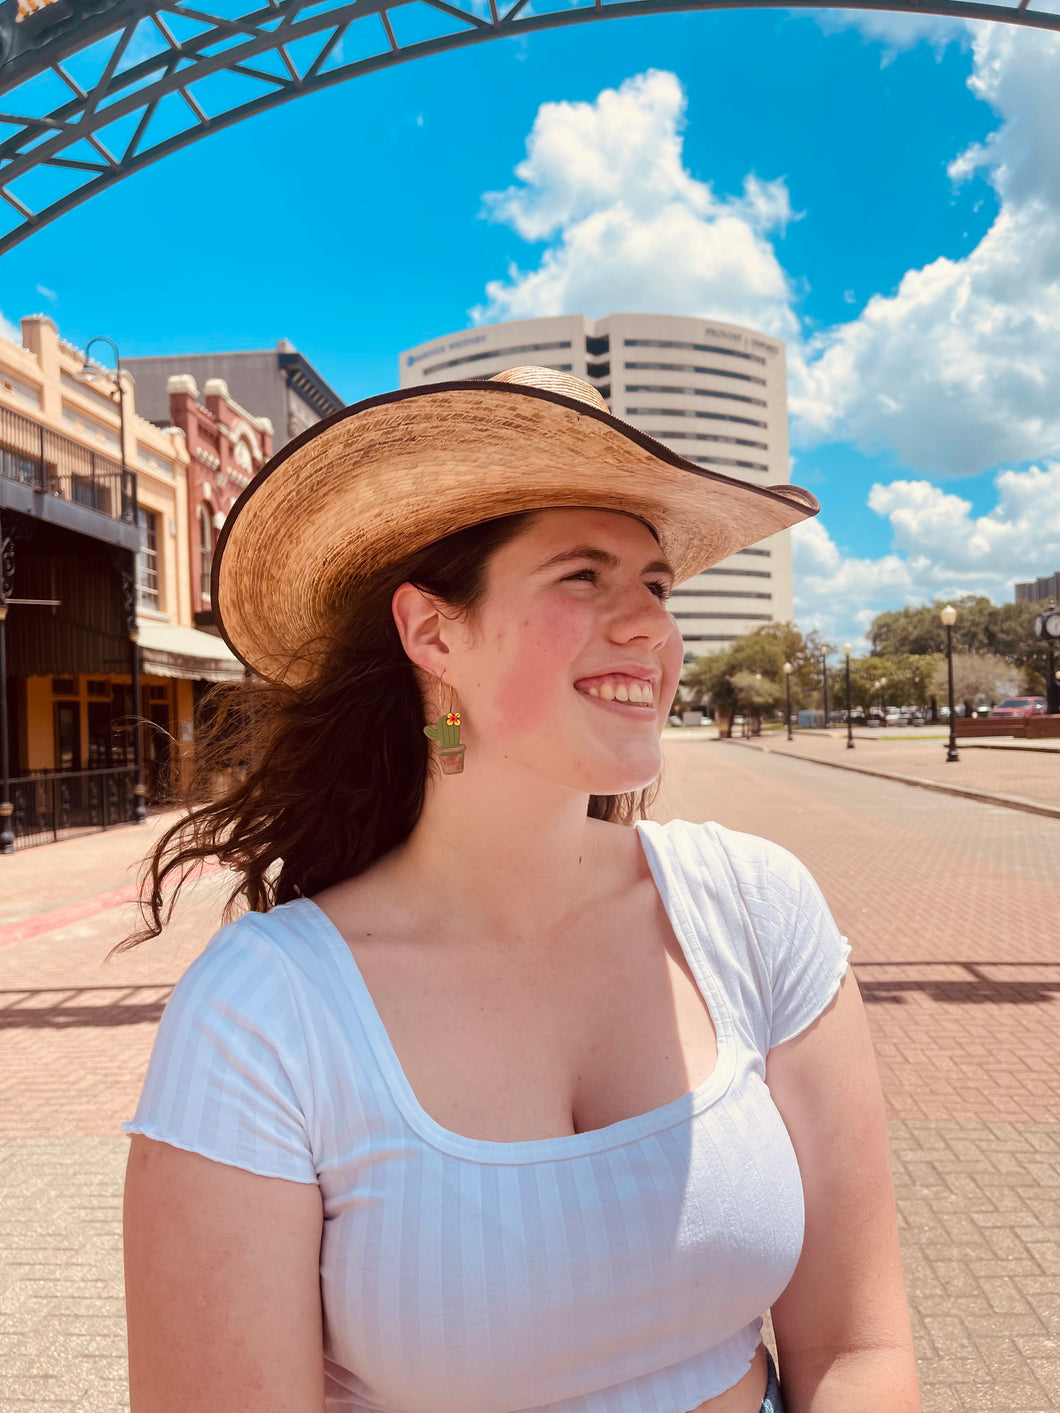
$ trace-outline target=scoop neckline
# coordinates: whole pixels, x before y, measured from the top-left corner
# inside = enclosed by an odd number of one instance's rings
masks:
[[[668,865],[654,842],[665,827],[656,821],[640,820],[634,821],[645,857],[682,952],[704,997],[716,1034],[718,1053],[714,1069],[704,1081],[683,1095],[648,1112],[580,1133],[509,1142],[471,1138],[442,1126],[419,1104],[351,948],[327,914],[310,898],[298,898],[285,906],[309,908],[329,946],[338,952],[340,969],[376,1061],[383,1074],[396,1106],[412,1129],[431,1146],[457,1157],[479,1162],[520,1164],[585,1156],[635,1143],[691,1118],[713,1105],[727,1092],[737,1068],[732,1020],[721,990],[707,965],[706,954],[693,924],[688,891],[679,873]]]

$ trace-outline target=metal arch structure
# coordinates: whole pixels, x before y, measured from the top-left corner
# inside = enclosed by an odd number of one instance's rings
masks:
[[[962,0],[665,0],[315,0],[220,0],[204,6],[185,0],[0,0],[0,209],[8,218],[0,238],[0,254],[121,179],[212,133],[301,96],[404,62],[490,40],[606,18],[729,8],[855,8],[993,21],[1060,31],[1060,15],[1030,9],[1030,0],[1001,4]]]

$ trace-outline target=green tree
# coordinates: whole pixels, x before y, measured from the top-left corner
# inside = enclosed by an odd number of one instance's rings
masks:
[[[964,654],[954,653],[953,668],[955,700],[964,703],[968,715],[979,699],[985,698],[992,706],[1005,697],[1017,693],[1021,670],[999,655],[986,653]],[[933,690],[940,700],[945,700],[948,694],[947,664],[944,656],[937,663],[934,675]]]
[[[744,710],[745,714],[760,722],[763,710],[775,705],[780,694],[780,686],[759,672],[751,672],[747,670],[736,670],[729,679],[736,704]],[[732,721],[730,717],[727,733],[730,737],[732,733]]]
[[[953,629],[953,650],[961,654],[990,654],[1004,658],[1015,666],[1041,673],[1046,655],[1033,630],[1034,619],[1042,605],[1027,602],[995,604],[984,595],[961,595],[948,600],[939,598],[930,604],[906,607],[881,613],[874,618],[867,635],[874,655],[885,657],[909,655],[944,654],[946,649],[946,633],[939,616],[941,608],[949,601],[957,609],[957,619]]]

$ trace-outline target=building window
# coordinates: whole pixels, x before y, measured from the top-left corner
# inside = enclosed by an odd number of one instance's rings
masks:
[[[430,365],[422,370],[422,377],[436,372],[473,362],[506,358],[513,355],[571,348],[571,340],[565,340],[518,346],[495,350],[486,350]]]
[[[698,620],[706,618],[713,620],[717,619],[762,622],[773,622],[772,614],[747,613],[743,612],[717,612],[713,610],[705,610],[698,612],[694,610],[673,612],[673,618],[680,620]]]
[[[764,365],[766,361],[764,357],[732,348],[678,341],[641,339],[624,339],[623,343],[625,347],[642,347],[675,349],[704,352],[743,359]]]
[[[624,364],[625,370],[650,371],[659,371],[696,374],[730,378],[766,386],[766,379],[750,374],[725,369],[670,363],[646,362],[628,362]]]
[[[732,576],[762,578],[771,578],[771,571],[755,570],[750,570],[739,568],[711,567],[700,572],[704,574],[719,576]]]
[[[158,514],[140,506],[138,516],[140,526],[146,530],[146,545],[137,555],[137,596],[139,604],[148,607],[158,609],[160,604],[158,557]]]
[[[199,513],[200,545],[200,593],[203,600],[209,601],[211,596],[213,533],[209,512],[207,506],[201,506]]]
[[[680,588],[672,590],[669,596],[672,600],[675,596],[736,598],[766,600],[772,600],[772,592],[763,592],[743,590],[717,590]]]
[[[728,391],[680,386],[639,384],[626,386],[625,393],[656,393],[672,395],[708,397],[718,399],[733,400],[765,408],[767,404],[765,400],[747,395]],[[765,422],[755,424],[765,426]]]

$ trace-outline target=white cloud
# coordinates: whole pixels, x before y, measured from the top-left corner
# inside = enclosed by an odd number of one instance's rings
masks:
[[[860,638],[876,613],[895,606],[927,602],[940,595],[984,593],[997,602],[1012,599],[1014,582],[1034,577],[1042,566],[1060,566],[1060,461],[1019,471],[1005,469],[994,477],[997,501],[984,515],[974,515],[969,501],[925,480],[900,480],[871,487],[868,506],[891,523],[892,551],[878,558],[858,558],[842,553],[819,518],[801,524],[793,532],[796,618],[804,629],[818,627],[834,642]]]
[[[530,242],[548,242],[536,265],[486,285],[486,302],[471,312],[477,322],[568,312],[602,315],[616,309],[696,314],[751,325],[788,341],[794,441],[806,447],[824,440],[847,440],[869,452],[888,451],[918,474],[944,478],[1054,454],[1060,449],[1060,401],[1055,397],[1052,372],[1060,363],[1060,87],[1060,34],[930,17],[868,13],[835,18],[889,44],[958,37],[973,45],[971,88],[1002,120],[987,142],[955,154],[948,171],[956,183],[983,171],[1001,198],[999,215],[974,250],[961,259],[940,258],[905,274],[893,292],[874,294],[855,318],[803,340],[796,312],[797,286],[779,261],[773,242],[794,217],[786,182],[746,177],[741,196],[722,198],[684,166],[685,94],[676,75],[652,70],[599,94],[595,101],[545,103],[538,112],[514,186],[486,195],[486,213]]]
[[[738,197],[720,198],[683,165],[684,90],[673,73],[648,71],[600,93],[594,102],[542,103],[527,142],[527,156],[514,171],[519,183],[485,198],[486,214],[511,226],[525,241],[552,241],[536,268],[525,272],[511,266],[506,281],[494,280],[486,286],[487,303],[471,312],[477,323],[575,311],[597,316],[616,310],[697,314],[749,324],[779,337],[797,338],[799,329],[792,309],[793,289],[768,238],[794,218],[784,180],[764,181],[749,174]]]
[[[949,17],[885,11],[806,11],[825,33],[857,28],[867,39],[883,43],[882,65],[886,65],[893,61],[899,51],[907,50],[922,42],[930,43],[939,54],[952,42],[967,44],[970,22]]]
[[[21,345],[21,332],[19,327],[14,324],[0,311],[0,337],[16,344]]]
[[[37,292],[49,300],[53,304],[58,301],[58,293],[41,284],[37,284],[35,288]]]
[[[1060,36],[998,25],[976,27],[971,89],[1001,112],[1004,121],[986,143],[959,154],[948,169],[957,182],[983,169],[1002,200],[995,222],[973,251],[961,260],[940,259],[906,273],[894,294],[872,296],[856,320],[816,335],[804,348],[791,350],[794,439],[808,445],[825,438],[849,440],[868,450],[889,449],[907,465],[934,476],[971,474],[1006,461],[1023,461],[1060,450],[1060,406],[1052,386],[1060,357],[1060,153],[1054,139],[1060,120]]]

